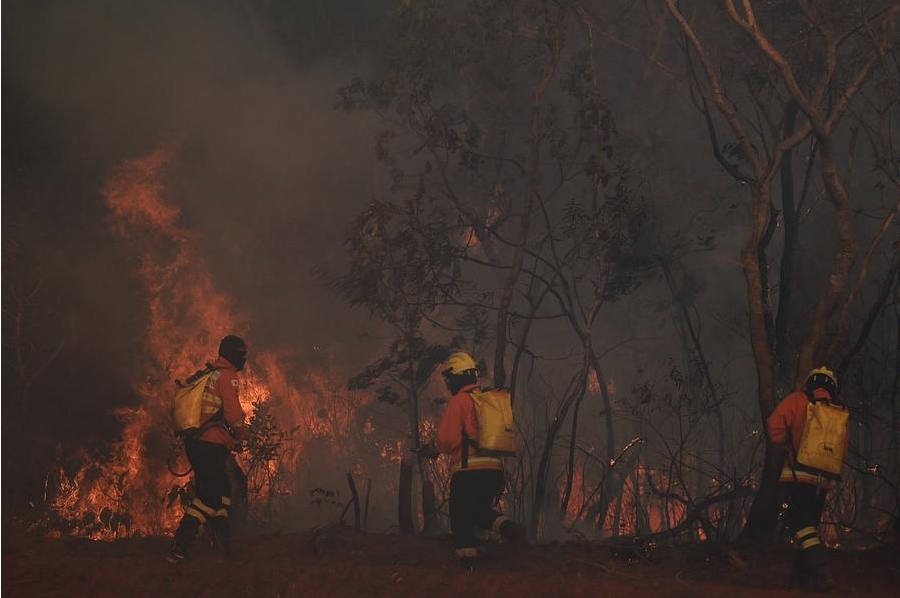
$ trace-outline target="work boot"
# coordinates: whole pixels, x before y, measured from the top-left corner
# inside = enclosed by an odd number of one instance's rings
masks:
[[[211,542],[212,546],[219,554],[223,558],[228,558],[230,555],[230,534],[228,517],[212,517],[207,524],[207,529]]]
[[[187,560],[187,553],[188,547],[194,540],[198,534],[201,526],[200,521],[194,517],[186,514],[182,519],[174,535],[173,544],[166,556],[166,560],[173,563],[180,563]]]
[[[184,563],[187,559],[187,551],[176,543],[173,544],[166,556],[166,560],[171,563]]]
[[[835,588],[836,583],[828,568],[825,549],[824,545],[818,544],[803,551],[806,565],[805,569],[809,588],[813,589],[820,592],[826,592]]]
[[[801,589],[807,586],[809,580],[804,561],[804,551],[796,548],[792,564],[787,590]]]
[[[459,548],[455,549],[455,553],[461,567],[467,570],[472,570],[475,565],[479,562],[479,554],[476,548],[472,547],[465,548]]]
[[[827,592],[833,590],[837,584],[830,572],[828,570],[827,566],[822,566],[813,573],[811,577],[810,587],[820,592]]]
[[[801,551],[795,550],[795,552],[790,571],[790,575],[787,587],[788,590],[798,589],[803,586],[803,569],[801,561]]]

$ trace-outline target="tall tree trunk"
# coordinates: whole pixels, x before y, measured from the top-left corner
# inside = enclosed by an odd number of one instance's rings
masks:
[[[354,515],[354,526],[356,531],[361,531],[362,527],[361,518],[361,508],[359,496],[353,477],[352,472],[347,472],[347,480],[351,495],[351,499],[353,503]]]
[[[433,482],[428,479],[423,479],[422,484],[422,501],[424,520],[424,526],[422,531],[422,535],[429,536],[433,536],[437,534],[438,530],[438,514],[435,491]]]
[[[405,459],[402,459],[400,465],[400,474],[398,490],[398,521],[399,529],[401,534],[415,534],[413,519],[412,496],[413,468],[411,463]]]
[[[747,285],[748,311],[751,346],[757,366],[757,392],[760,420],[763,429],[775,406],[775,389],[772,348],[766,324],[767,307],[763,301],[766,294],[762,281],[758,249],[760,240],[768,222],[770,211],[769,183],[767,179],[760,179],[753,186],[753,224],[746,238],[742,252],[742,262]],[[776,487],[784,456],[779,448],[769,443],[766,436],[764,460],[759,488],[752,504],[745,527],[741,535],[742,539],[761,541],[769,537],[777,522]]]
[[[550,423],[535,476],[535,487],[531,515],[529,523],[529,532],[533,538],[537,537],[543,518],[543,511],[545,499],[547,495],[551,461],[556,438],[572,405],[585,391],[587,374],[589,370],[586,365],[578,374],[578,378],[572,381],[572,386],[559,407],[554,418]]]
[[[799,229],[799,217],[798,208],[805,195],[806,183],[810,175],[813,163],[811,159],[807,167],[802,191],[798,195],[795,189],[794,178],[793,147],[785,151],[781,164],[780,177],[783,228],[783,248],[780,262],[777,311],[774,321],[773,349],[775,361],[775,373],[778,387],[788,386],[793,383],[793,376],[787,372],[793,371],[788,354],[788,324],[790,320],[792,292],[794,287],[794,269]],[[783,138],[789,138],[794,132],[799,106],[795,100],[789,100],[784,119]],[[815,155],[815,145],[810,154]]]

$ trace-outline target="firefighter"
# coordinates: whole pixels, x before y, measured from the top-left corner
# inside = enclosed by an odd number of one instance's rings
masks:
[[[423,448],[424,456],[435,457],[440,453],[449,455],[451,478],[449,500],[451,534],[456,555],[465,566],[478,557],[476,546],[476,527],[497,532],[517,545],[526,541],[527,533],[525,526],[516,523],[494,509],[505,485],[502,457],[481,455],[475,441],[477,437],[474,404],[469,392],[479,390],[477,365],[472,357],[464,352],[455,352],[445,362],[441,371],[446,385],[451,395],[438,428],[437,441]]]
[[[207,384],[202,401],[200,431],[184,440],[186,453],[194,472],[194,499],[186,506],[167,558],[171,562],[183,562],[187,557],[187,551],[204,524],[214,544],[225,557],[229,551],[229,513],[231,502],[231,491],[227,465],[230,453],[245,437],[244,412],[238,399],[238,382],[237,373],[243,370],[247,357],[247,346],[243,339],[229,334],[220,341],[218,357],[212,364],[215,369]]]
[[[795,547],[795,555],[791,578],[791,586],[799,585],[822,591],[830,590],[835,586],[835,582],[827,567],[825,547],[819,538],[818,527],[828,492],[836,487],[836,477],[804,467],[796,461],[807,418],[807,408],[811,398],[833,405],[840,405],[838,398],[838,381],[834,372],[826,367],[818,367],[808,374],[805,384],[805,391],[796,391],[789,394],[778,404],[766,421],[770,441],[787,448],[786,457],[779,480],[779,490],[785,527],[790,534]],[[846,454],[847,435],[844,431],[840,455]]]

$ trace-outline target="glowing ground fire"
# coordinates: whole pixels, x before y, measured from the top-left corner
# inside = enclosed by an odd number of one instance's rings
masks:
[[[346,390],[347,373],[335,367],[335,359],[320,368],[296,367],[290,351],[263,350],[254,346],[249,315],[236,310],[228,294],[217,287],[197,247],[199,234],[181,225],[181,211],[167,199],[166,174],[178,158],[178,146],[168,143],[145,157],[122,162],[102,189],[110,214],[111,229],[139,265],[136,277],[146,294],[147,325],[142,345],[148,348],[140,369],[133,374],[133,389],[139,399],[137,407],[116,411],[121,425],[120,440],[101,457],[83,452],[83,466],[73,474],[59,468],[48,477],[48,492],[55,510],[69,525],[64,531],[97,539],[172,532],[182,514],[177,501],[187,489],[188,478],[174,476],[166,466],[174,437],[170,428],[168,408],[175,379],[183,379],[209,360],[221,336],[232,333],[249,338],[252,357],[241,377],[240,398],[257,438],[271,443],[237,455],[237,462],[247,477],[247,494],[253,520],[288,524],[304,509],[347,509],[333,488],[344,483],[346,474],[376,482],[365,490],[373,489],[386,512],[384,528],[394,525],[398,490],[397,467],[403,456],[409,457],[409,439],[396,410],[380,413],[371,393]],[[600,502],[601,485],[589,481],[583,472],[597,457],[581,457],[562,517],[569,523],[599,518],[603,529],[624,534],[643,526],[655,531],[678,523],[686,509],[680,504],[655,505],[648,488],[652,476],[664,488],[666,473],[648,470],[638,461],[635,475],[622,483],[621,493]],[[423,416],[419,432],[422,438],[432,437],[434,421]],[[446,465],[436,464],[431,476],[436,481],[447,480]],[[597,379],[591,379],[591,392],[599,392]],[[603,512],[593,512],[594,506],[606,504]]]
[[[111,215],[112,230],[139,259],[138,279],[146,290],[148,315],[145,341],[149,349],[145,370],[134,372],[134,390],[140,398],[139,407],[117,411],[122,426],[121,439],[101,460],[84,453],[85,465],[73,475],[55,471],[54,507],[63,519],[77,523],[73,532],[100,539],[122,535],[164,533],[174,528],[181,514],[173,499],[182,480],[167,471],[166,461],[173,436],[168,425],[168,403],[176,378],[184,378],[211,358],[219,338],[228,333],[245,334],[249,326],[247,315],[236,313],[227,294],[217,289],[194,245],[195,234],[179,225],[180,210],[165,201],[164,171],[177,156],[177,146],[165,145],[144,158],[123,162],[102,190]],[[352,400],[321,390],[330,384],[323,372],[306,372],[303,386],[316,395],[315,401],[294,387],[284,364],[286,356],[268,352],[256,352],[242,377],[239,397],[249,417],[268,418],[269,431],[280,430],[280,443],[265,458],[251,463],[248,455],[237,456],[248,476],[248,486],[260,496],[284,496],[296,493],[298,473],[307,440],[320,437],[335,439],[350,434],[353,409],[341,409],[334,403]],[[332,397],[323,403],[323,394]],[[347,442],[332,442],[343,447]]]

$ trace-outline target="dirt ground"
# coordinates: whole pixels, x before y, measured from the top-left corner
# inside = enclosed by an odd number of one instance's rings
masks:
[[[789,545],[752,550],[706,544],[649,550],[578,543],[533,545],[518,549],[500,544],[486,544],[483,562],[474,568],[464,568],[454,560],[449,539],[360,533],[348,527],[336,527],[294,534],[253,534],[235,538],[231,557],[224,560],[210,547],[200,542],[188,563],[170,564],[163,559],[170,540],[162,537],[134,538],[103,542],[72,538],[50,539],[4,532],[2,540],[2,597],[172,598],[177,597],[413,597],[565,597],[569,596],[722,597],[800,596],[813,594],[786,590]],[[830,556],[838,588],[831,595],[876,597],[900,595],[900,565],[896,551],[888,549],[858,553],[834,552]]]

